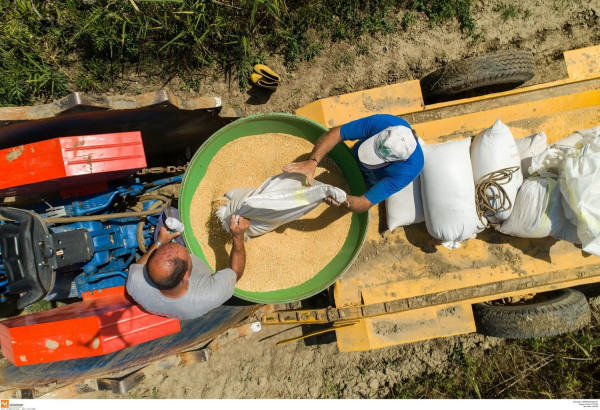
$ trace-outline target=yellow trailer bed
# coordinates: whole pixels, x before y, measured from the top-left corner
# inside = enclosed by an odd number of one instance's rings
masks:
[[[341,351],[367,350],[433,338],[467,333],[476,331],[472,305],[480,302],[600,282],[600,258],[584,253],[579,246],[550,238],[526,239],[507,236],[490,229],[467,241],[459,249],[447,250],[428,234],[423,223],[398,229],[382,236],[381,207],[371,209],[369,232],[362,251],[354,265],[334,286],[335,308],[297,312],[280,312],[265,318],[265,323],[332,323],[337,326],[337,341]],[[557,81],[490,95],[425,106],[417,80],[320,100],[298,109],[297,114],[317,121],[330,128],[376,113],[386,113],[401,116],[409,121],[419,135],[429,144],[473,136],[491,125],[498,118],[508,125],[516,138],[525,137],[540,131],[547,133],[549,143],[567,136],[580,129],[590,128],[600,124],[600,46],[564,52],[569,78]]]

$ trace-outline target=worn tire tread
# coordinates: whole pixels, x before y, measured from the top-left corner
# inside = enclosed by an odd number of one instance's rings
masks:
[[[449,63],[443,67],[430,73],[420,80],[422,92],[426,103],[431,103],[451,99],[469,93],[469,96],[486,94],[487,92],[502,91],[517,87],[534,76],[534,62],[532,53],[527,50],[508,50],[491,54],[487,54]]]
[[[551,293],[552,299],[532,305],[497,306],[483,303],[473,305],[473,310],[478,333],[490,336],[505,338],[531,338],[552,336],[577,330],[588,324],[591,319],[591,312],[585,296],[581,292],[571,289],[561,289]]]

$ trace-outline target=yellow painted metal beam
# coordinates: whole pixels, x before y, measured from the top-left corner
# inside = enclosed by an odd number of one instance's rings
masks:
[[[366,319],[351,327],[336,330],[338,345],[341,352],[362,351],[376,349],[407,343],[474,332],[476,330],[471,305],[463,303],[438,307],[421,308],[377,318]]]
[[[370,350],[387,347],[440,337],[452,336],[476,331],[473,319],[471,304],[504,298],[522,296],[524,291],[500,292],[500,293],[472,299],[458,303],[437,305],[423,308],[418,308],[399,313],[362,320],[351,328],[337,330],[337,340],[340,351],[346,352]],[[533,293],[545,292],[568,287],[573,287],[598,282],[599,277],[586,277],[588,278],[575,279],[569,278],[568,283],[560,284],[549,284],[529,289]]]
[[[415,278],[411,277],[406,279],[380,285],[367,287],[362,290],[362,297],[365,304],[377,303],[399,298],[403,298],[446,291],[450,289],[458,289],[490,283],[499,282],[516,278],[522,276],[531,276],[566,269],[581,268],[600,264],[600,259],[592,256],[585,257],[580,250],[576,249],[560,254],[554,254],[551,262],[533,259],[523,255],[521,260],[517,259],[506,261],[499,265],[457,270],[434,276],[425,273]]]
[[[329,128],[344,124],[350,121],[376,114],[384,114],[401,115],[423,109],[424,104],[418,79],[388,86],[322,99],[309,104],[296,110],[296,114],[316,121]]]
[[[430,143],[438,143],[449,139],[471,137],[483,129],[490,127],[497,118],[509,126],[515,138],[521,138],[543,130],[547,134],[549,143],[565,137],[577,130],[591,127],[600,123],[600,90],[596,89],[590,91],[503,107],[462,115],[415,124],[412,125],[422,139]]]
[[[565,62],[566,62],[569,78],[576,79],[586,79],[600,76],[600,46],[593,46],[564,52]]]

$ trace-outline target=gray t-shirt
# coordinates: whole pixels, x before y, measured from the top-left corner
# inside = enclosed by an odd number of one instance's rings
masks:
[[[192,261],[192,271],[190,275],[188,291],[182,296],[178,298],[169,298],[163,295],[150,280],[145,265],[135,264],[130,265],[126,289],[136,302],[149,312],[161,316],[180,319],[194,319],[221,305],[233,295],[237,277],[235,272],[229,268],[218,271],[213,275],[210,267],[198,257],[191,255]]]

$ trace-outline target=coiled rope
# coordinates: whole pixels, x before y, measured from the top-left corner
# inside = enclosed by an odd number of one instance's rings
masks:
[[[478,180],[475,186],[475,197],[477,208],[477,213],[480,220],[485,227],[489,226],[486,218],[495,216],[499,212],[508,210],[512,208],[512,202],[502,186],[507,184],[512,180],[514,173],[520,169],[519,165],[495,171],[487,174]],[[493,202],[497,205],[495,206],[491,203]]]

